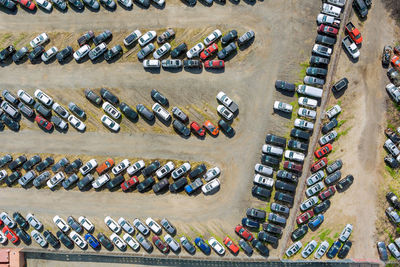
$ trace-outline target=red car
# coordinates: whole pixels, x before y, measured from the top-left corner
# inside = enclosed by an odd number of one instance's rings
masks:
[[[320,33],[324,33],[330,35],[336,36],[338,33],[338,29],[337,29],[333,27],[322,24],[318,27],[318,32]]]
[[[7,226],[4,226],[4,229],[3,227],[2,231],[11,242],[15,244],[16,243],[20,240],[19,239],[15,232]]]
[[[35,120],[38,124],[40,126],[49,131],[50,130],[53,128],[53,124],[39,115],[36,115]]]
[[[400,58],[397,56],[393,56],[391,62],[394,68],[398,70],[399,72],[400,70]]]
[[[237,225],[235,228],[235,231],[236,233],[247,241],[251,242],[254,238],[253,234],[242,226],[241,225]]]
[[[332,146],[331,144],[327,144],[316,151],[314,153],[317,158],[320,158],[324,156],[330,152],[332,151]]]
[[[239,248],[229,237],[225,237],[223,241],[225,245],[233,254],[237,254],[239,252]]]
[[[132,177],[123,183],[121,185],[121,189],[125,192],[129,190],[133,187],[139,183],[139,178],[138,180],[137,176],[132,176]]]
[[[214,125],[208,120],[204,122],[203,127],[207,129],[212,136],[217,136],[219,132],[219,128]]]
[[[205,137],[205,129],[198,124],[197,122],[193,121],[190,125],[191,130],[199,136],[203,137],[204,135]]]
[[[301,224],[305,223],[311,218],[315,215],[314,214],[313,210],[309,210],[305,212],[298,216],[296,220],[297,224]]]
[[[327,199],[335,194],[336,190],[334,186],[330,186],[329,188],[322,192],[318,195],[321,200],[323,200]]]
[[[16,2],[21,3],[19,4],[31,10],[33,10],[37,7],[36,6],[33,2],[26,0],[16,0]]]
[[[215,44],[213,44],[208,47],[202,52],[200,53],[200,57],[203,61],[204,60],[213,54],[217,52],[218,52],[218,45],[214,43]]]
[[[114,160],[110,158],[106,160],[106,161],[96,168],[96,172],[100,175],[105,172],[109,170],[110,168],[114,166]]]
[[[302,171],[303,165],[301,164],[297,164],[293,162],[287,161],[285,161],[284,164],[284,168],[286,169],[295,171],[300,172]]]
[[[314,163],[311,167],[311,171],[314,172],[316,172],[321,169],[325,167],[328,163],[328,161],[326,157],[323,157],[323,158]]]
[[[161,238],[157,236],[153,236],[152,239],[152,241],[157,248],[162,252],[164,253],[168,253],[169,249],[169,247],[160,239]]]
[[[206,60],[204,64],[205,68],[211,68],[215,69],[224,68],[225,64],[224,66],[224,61],[222,60]]]

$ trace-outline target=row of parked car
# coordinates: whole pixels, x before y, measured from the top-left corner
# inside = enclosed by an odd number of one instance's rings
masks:
[[[386,199],[389,204],[389,208],[386,208],[385,213],[389,220],[396,228],[399,226],[400,222],[400,217],[398,213],[398,212],[400,208],[400,202],[396,194],[392,192],[388,192],[386,195]],[[388,256],[387,249],[389,250],[392,255],[396,260],[400,260],[400,239],[399,237],[395,239],[394,238],[394,242],[389,243],[386,250],[386,245],[384,241],[377,242],[377,246],[378,252],[382,261],[386,261],[388,260]]]

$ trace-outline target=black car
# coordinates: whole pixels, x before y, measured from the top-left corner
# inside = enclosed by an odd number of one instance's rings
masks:
[[[0,167],[3,167],[4,166],[13,160],[12,156],[8,154],[4,155],[4,156],[0,158]]]
[[[171,58],[176,58],[178,57],[183,53],[187,51],[187,45],[184,43],[183,43],[179,45],[171,51]]]
[[[93,41],[96,46],[110,38],[111,38],[112,34],[111,31],[107,30],[105,30],[105,31],[93,38]]]
[[[295,193],[296,191],[296,185],[283,182],[284,181],[277,180],[275,183],[275,189],[285,191],[291,192]]]
[[[79,0],[68,0],[69,3],[73,5],[72,6],[78,9],[82,9],[84,7],[83,3]]]
[[[36,155],[34,156],[23,164],[22,167],[25,171],[29,171],[30,170],[37,164],[41,161],[41,157],[38,155]]]
[[[106,89],[105,88],[101,88],[100,93],[101,97],[105,100],[109,102],[114,105],[118,105],[119,104],[119,100],[117,96],[116,96]]]
[[[333,85],[332,90],[334,92],[338,92],[347,88],[349,83],[348,79],[347,78],[343,78],[338,81],[338,82]]]
[[[326,58],[317,56],[311,56],[310,61],[310,65],[325,66],[327,66],[328,65],[330,60],[328,59],[330,58]]]
[[[154,177],[149,177],[147,178],[142,182],[137,185],[137,188],[139,192],[143,192],[149,190],[151,186],[155,183],[155,181]]]
[[[342,160],[338,159],[339,160],[336,160],[332,163],[327,166],[326,169],[327,174],[330,174],[335,172],[336,171],[341,169],[343,165],[343,164]]]
[[[268,257],[269,256],[269,252],[268,248],[260,241],[255,239],[252,242],[252,246],[257,249],[262,256]]]
[[[22,155],[23,156],[20,156],[16,159],[10,163],[9,164],[9,169],[13,171],[18,168],[22,166],[27,160],[26,156]]]
[[[160,166],[160,165],[159,161],[155,160],[157,161],[154,161],[148,166],[142,170],[143,177],[144,175],[145,177],[150,175],[157,170]]]
[[[39,59],[40,59],[40,57],[45,51],[44,47],[40,45],[37,46],[32,50],[28,56],[28,57],[31,62],[32,63]]]
[[[153,121],[155,117],[154,116],[154,115],[148,108],[141,104],[138,104],[136,107],[137,112],[147,120],[149,121]]]
[[[275,88],[278,90],[285,90],[290,92],[294,92],[295,90],[295,85],[292,83],[291,83],[284,81],[280,80],[276,80],[275,84]]]
[[[237,36],[237,32],[236,30],[232,30],[230,31],[221,38],[221,44],[224,45],[225,45],[233,41],[237,38],[238,34]]]
[[[272,134],[267,134],[266,137],[265,142],[268,144],[276,145],[278,146],[285,147],[286,145],[286,139],[282,137],[277,136]]]
[[[120,186],[124,181],[125,183],[125,180],[123,175],[118,175],[118,176],[112,179],[108,182],[107,183],[106,185],[109,190],[111,190],[118,186]]]
[[[104,59],[108,61],[115,57],[123,52],[121,45],[117,45],[113,47],[106,52],[104,54]]]
[[[19,171],[15,171],[5,179],[6,184],[9,186],[10,186],[17,180],[22,177],[22,175]]]
[[[102,100],[100,96],[99,96],[93,91],[89,89],[85,89],[84,92],[85,95],[87,99],[93,103],[93,104],[98,105],[98,106],[102,104]]]
[[[43,161],[41,162],[35,167],[36,171],[41,172],[43,171],[51,165],[54,164],[54,159],[52,157],[48,157]]]
[[[236,51],[237,47],[233,41],[232,43],[231,43],[225,47],[220,51],[219,50],[217,57],[218,55],[218,58],[222,60],[223,59],[224,59],[229,56],[229,55],[235,51]]]
[[[251,246],[243,239],[240,239],[238,243],[241,248],[242,248],[246,255],[251,256],[253,254],[253,250]]]
[[[60,246],[60,242],[49,230],[45,230],[43,233],[43,235],[47,242],[54,248],[58,248]]]
[[[326,200],[322,202],[316,206],[315,206],[313,210],[315,214],[323,213],[324,212],[329,208],[331,204],[330,200]]]
[[[9,0],[0,0],[0,5],[1,5],[9,9],[10,10],[14,10],[16,9],[16,5],[13,1]]]
[[[168,100],[165,96],[155,89],[152,89],[151,94],[152,99],[160,104],[164,106],[167,106],[169,104]]]
[[[67,218],[67,222],[70,227],[75,231],[78,233],[82,232],[83,230],[82,226],[80,225],[74,217],[70,216]]]
[[[257,236],[257,239],[260,241],[269,243],[275,246],[278,244],[278,239],[277,237],[267,233],[264,231],[260,231]]]
[[[47,118],[49,118],[51,115],[51,110],[47,108],[43,105],[42,104],[37,102],[38,103],[35,103],[34,107],[38,113],[39,113],[43,116]]]
[[[4,114],[1,115],[0,120],[1,121],[10,129],[14,131],[18,131],[20,127],[19,123],[10,118],[9,116],[4,113]]]
[[[19,62],[21,60],[28,54],[29,50],[27,47],[23,47],[15,53],[12,57],[13,61],[15,62]],[[1,3],[1,0],[0,1]]]
[[[306,74],[311,76],[324,77],[327,75],[327,70],[323,68],[313,67],[308,67],[306,70]]]
[[[73,54],[73,50],[71,46],[67,46],[67,47],[63,49],[57,53],[56,57],[59,63],[63,63],[67,58]]]
[[[75,160],[70,164],[67,164],[65,167],[65,172],[68,174],[76,173],[78,170],[83,164],[83,163],[79,158]]]
[[[351,175],[347,175],[344,179],[340,180],[336,185],[336,189],[338,192],[342,192],[348,189],[352,184],[354,180],[354,177]]]
[[[265,221],[266,216],[266,212],[262,210],[254,208],[248,208],[246,212],[246,215],[247,217],[262,221]]]
[[[262,227],[264,231],[274,234],[278,236],[281,236],[284,228],[281,226],[276,225],[271,223],[263,223]]]
[[[308,144],[301,142],[297,140],[292,140],[292,139],[288,141],[288,148],[296,150],[303,152],[307,152],[308,148]]]
[[[351,248],[352,244],[352,242],[348,240],[344,243],[344,244],[339,251],[337,255],[339,257],[337,258],[343,259],[347,256]]]
[[[329,37],[325,35],[318,34],[315,40],[315,42],[321,44],[330,46],[334,46],[336,42],[336,38],[330,37]]]
[[[296,129],[292,129],[290,133],[290,136],[294,138],[297,138],[301,139],[306,140],[308,141],[310,137],[310,133],[307,132],[302,130]]]
[[[138,116],[137,112],[133,110],[130,106],[123,102],[119,105],[121,112],[129,119],[131,120],[135,120],[139,117]]]
[[[15,232],[20,239],[26,244],[28,245],[31,244],[31,238],[29,234],[24,230],[19,228],[17,228],[16,227]]]
[[[158,193],[168,186],[169,184],[168,178],[164,178],[162,179],[157,183],[152,186],[152,188],[154,192],[154,193]]]
[[[13,214],[13,218],[18,224],[23,229],[27,228],[28,224],[29,225],[25,218],[18,212],[14,212]]]
[[[303,225],[296,229],[292,232],[291,237],[292,241],[295,241],[300,239],[307,234],[309,228],[308,228],[307,224],[303,224]]]
[[[77,187],[78,185],[79,190],[82,190],[86,188],[94,179],[93,175],[91,174],[87,174],[87,175],[82,178],[82,179],[77,182]]]
[[[330,131],[338,125],[338,122],[336,118],[334,118],[328,123],[327,123],[322,127],[321,132],[324,134],[328,133]]]
[[[191,179],[193,179],[203,174],[206,170],[206,166],[203,164],[201,164],[192,169],[192,171],[190,172],[188,177]]]
[[[109,251],[113,249],[113,245],[109,238],[106,237],[103,233],[99,233],[97,236],[97,238],[102,245],[108,250],[109,250]]]
[[[136,0],[136,2],[143,6],[143,7],[148,8],[150,5],[150,1],[148,0]]]
[[[54,172],[52,173],[55,173],[59,171],[67,165],[69,164],[69,160],[66,158],[62,158],[50,169]]]
[[[280,159],[272,156],[267,155],[263,155],[262,154],[261,159],[262,164],[274,167],[278,167],[280,163]]]
[[[0,52],[0,62],[4,62],[5,61],[17,51],[15,50],[14,46],[11,45],[7,47],[1,51]]]
[[[384,45],[382,56],[382,64],[384,67],[388,67],[390,63],[390,60],[392,52],[392,47],[388,45],[386,45],[385,47]]]
[[[339,170],[335,172],[334,173],[327,176],[324,181],[327,186],[333,185],[335,183],[340,180],[341,176],[341,171]]]
[[[184,69],[185,68],[202,68],[202,64],[200,60],[189,59],[187,60],[183,60]]]
[[[74,245],[72,240],[65,234],[63,232],[59,230],[56,234],[58,239],[64,244],[67,248],[72,249]]]
[[[398,198],[393,192],[389,192],[386,194],[386,198],[389,203],[390,204],[396,209],[400,209],[400,203]]]
[[[182,189],[183,189],[183,188],[187,183],[187,179],[186,177],[182,177],[180,178],[170,185],[169,188],[170,192],[176,193],[177,192]]]
[[[173,120],[173,128],[180,134],[187,137],[190,136],[190,132],[189,128],[184,125],[181,121],[177,120]]]
[[[359,15],[361,18],[365,18],[367,16],[368,12],[367,6],[364,0],[354,0],[352,4],[354,9]]]
[[[72,174],[70,177],[62,182],[62,186],[66,189],[68,189],[72,184],[76,183],[79,179],[77,175],[76,174]]]
[[[218,124],[220,128],[227,136],[231,138],[232,137],[235,135],[235,130],[230,126],[231,125],[224,120],[222,119],[218,121]]]
[[[190,6],[194,6],[196,4],[197,0],[185,0],[188,4]]]
[[[279,201],[287,203],[291,205],[293,205],[294,199],[294,197],[288,194],[280,192],[276,192],[274,196],[274,199],[277,201]]]
[[[265,188],[260,186],[256,186],[256,185],[252,187],[252,195],[255,197],[263,199],[267,199],[270,198],[271,194],[271,190]]]

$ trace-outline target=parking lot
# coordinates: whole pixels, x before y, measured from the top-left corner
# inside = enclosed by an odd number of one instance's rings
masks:
[[[50,218],[57,214],[64,217],[85,215],[93,221],[100,231],[106,228],[103,220],[105,216],[124,217],[129,219],[150,217],[157,219],[167,218],[178,228],[178,236],[185,234],[193,239],[200,234],[207,238],[212,235],[222,239],[227,235],[238,241],[233,229],[240,221],[248,207],[262,207],[266,204],[252,197],[250,191],[254,166],[260,159],[260,149],[267,133],[286,134],[288,120],[272,113],[272,105],[277,95],[290,103],[293,99],[282,97],[274,88],[275,78],[297,81],[301,62],[308,60],[315,35],[315,16],[319,13],[320,1],[287,1],[284,6],[279,1],[267,0],[235,4],[228,2],[224,5],[214,4],[211,8],[198,3],[193,9],[178,1],[167,3],[166,7],[160,10],[153,7],[128,11],[118,8],[114,13],[101,8],[99,12],[86,11],[79,13],[70,10],[64,14],[55,10],[49,14],[39,11],[33,14],[20,10],[14,15],[0,13],[0,37],[10,33],[30,36],[34,33],[51,32],[55,36],[67,36],[76,43],[75,37],[89,30],[100,32],[106,29],[126,33],[137,29],[164,29],[168,27],[180,29],[186,42],[193,44],[195,35],[200,41],[215,28],[236,29],[241,32],[252,29],[256,35],[253,44],[230,60],[223,72],[209,72],[193,73],[184,71],[152,73],[144,71],[142,65],[128,58],[111,64],[105,62],[61,65],[57,63],[32,65],[28,63],[19,65],[11,64],[0,67],[0,87],[13,91],[23,89],[32,93],[35,89],[42,89],[61,102],[75,101],[85,109],[93,109],[83,95],[83,88],[113,88],[130,104],[135,105],[142,101],[150,101],[150,90],[155,88],[164,93],[174,105],[189,107],[189,116],[200,120],[209,119],[216,122],[218,118],[215,95],[221,90],[228,94],[239,106],[239,114],[233,125],[237,135],[230,140],[221,134],[216,139],[209,136],[203,140],[196,138],[182,139],[161,124],[151,127],[140,121],[115,135],[107,131],[99,124],[93,123],[83,135],[70,128],[67,134],[55,131],[51,134],[43,132],[35,124],[26,122],[20,131],[15,133],[8,130],[0,132],[0,151],[6,153],[42,153],[126,158],[163,159],[202,162],[221,167],[221,190],[215,195],[190,197],[184,194],[173,195],[133,194],[102,192],[57,191],[15,188],[1,188],[0,201],[8,204],[4,209],[9,212],[19,211],[23,214],[33,212],[43,221],[46,227],[55,227]],[[279,251],[271,249],[270,258],[279,258]],[[89,115],[98,116],[101,111],[93,111]],[[287,12],[288,7],[297,12]],[[246,257],[243,252],[237,257]],[[229,253],[224,257],[235,257]],[[256,252],[253,257],[261,258]],[[210,257],[218,257],[214,252]]]

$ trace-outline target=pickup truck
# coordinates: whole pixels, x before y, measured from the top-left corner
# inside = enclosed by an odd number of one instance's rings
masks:
[[[363,39],[360,32],[354,25],[352,22],[348,22],[345,27],[345,30],[346,32],[355,43],[357,45],[362,43]]]
[[[185,190],[188,195],[189,193],[189,195],[195,191],[203,185],[203,183],[201,179],[202,178],[197,178],[194,182],[190,184],[185,186]]]
[[[396,145],[399,145],[400,143],[400,136],[395,132],[391,129],[390,128],[386,128],[384,132],[387,137]]]
[[[353,59],[358,59],[358,58],[360,55],[360,53],[355,43],[351,40],[349,36],[346,36],[342,41],[342,43],[344,47]]]

